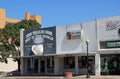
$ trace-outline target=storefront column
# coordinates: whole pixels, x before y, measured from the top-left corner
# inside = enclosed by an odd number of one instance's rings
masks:
[[[24,29],[20,29],[20,53],[21,55],[19,56],[24,56],[24,34],[23,36],[24,32]],[[24,70],[25,72],[24,67],[25,61],[24,63],[24,58],[19,59],[21,60],[20,71],[21,69],[20,74],[23,75],[24,75]]]
[[[24,67],[24,60],[25,59],[21,58],[21,62],[20,69],[20,74],[23,75],[24,75],[24,70],[25,72]]]
[[[75,74],[78,75],[78,56],[75,56]]]
[[[95,74],[96,76],[100,76],[100,54],[98,53],[96,53],[95,58]]]
[[[35,68],[33,66],[33,57],[31,57],[30,60],[30,69],[31,69]]]
[[[54,73],[55,75],[59,75],[59,59],[56,55],[54,58]]]
[[[41,59],[39,57],[38,62],[38,72],[40,75],[40,67],[41,69],[40,63]]]
[[[47,60],[43,58],[43,59],[45,62],[45,74],[49,73],[47,71]],[[41,62],[41,64],[42,64],[42,63]]]
[[[25,57],[23,63],[24,61],[24,75],[27,75],[28,74],[27,65],[27,59]]]

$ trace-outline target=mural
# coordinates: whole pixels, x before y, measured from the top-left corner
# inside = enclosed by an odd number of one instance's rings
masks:
[[[24,56],[37,55],[52,54],[56,53],[56,39],[55,41],[56,37],[56,30],[55,32],[56,28],[57,27],[48,27],[50,28],[46,28],[35,30],[25,30],[24,33]]]

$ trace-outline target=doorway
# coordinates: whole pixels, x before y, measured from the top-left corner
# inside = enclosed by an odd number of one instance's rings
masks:
[[[38,68],[39,62],[38,64],[38,59],[34,59],[34,73],[38,73]]]
[[[79,56],[78,59],[78,65],[79,69],[83,69],[81,70],[86,69],[87,69],[87,63],[88,65],[88,70],[89,74],[93,75],[94,73],[95,75],[95,56],[92,55],[88,57],[88,64],[87,61],[87,56]],[[82,73],[80,74],[84,74],[86,73]],[[85,72],[85,71],[84,70],[84,72]]]
[[[95,68],[94,70],[95,66],[94,68],[95,64],[95,61],[94,56],[90,56],[88,59],[88,66],[89,74],[94,74]]]
[[[41,64],[40,67],[41,65],[40,70],[41,73],[45,73],[45,60],[41,60]]]

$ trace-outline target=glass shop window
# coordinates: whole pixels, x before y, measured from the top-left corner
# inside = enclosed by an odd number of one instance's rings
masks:
[[[48,57],[47,60],[47,72],[50,73],[54,73],[54,57]]]
[[[79,56],[78,59],[78,67],[81,68],[86,68],[87,64],[86,61],[87,63],[87,56]]]
[[[30,58],[28,58],[27,61],[27,71],[31,71],[30,62]]]
[[[47,60],[47,68],[54,68],[54,57],[48,57]]]
[[[75,57],[64,57],[64,69],[68,69],[75,68]]]
[[[109,75],[120,75],[120,54],[101,54],[101,72],[103,75],[103,72],[109,71]]]

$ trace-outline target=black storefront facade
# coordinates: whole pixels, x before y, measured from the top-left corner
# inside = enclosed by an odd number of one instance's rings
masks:
[[[21,57],[21,61],[23,61],[22,64],[23,70],[22,74],[25,75],[40,75],[45,74],[45,72],[55,73],[54,72],[54,59],[53,55],[55,55],[56,51],[56,37],[55,33],[56,35],[55,31],[56,27],[49,27],[51,28],[46,28],[34,30],[26,30],[22,29],[23,31],[22,30],[23,37],[22,35],[23,41],[23,52],[25,52],[20,55],[22,55]]]

